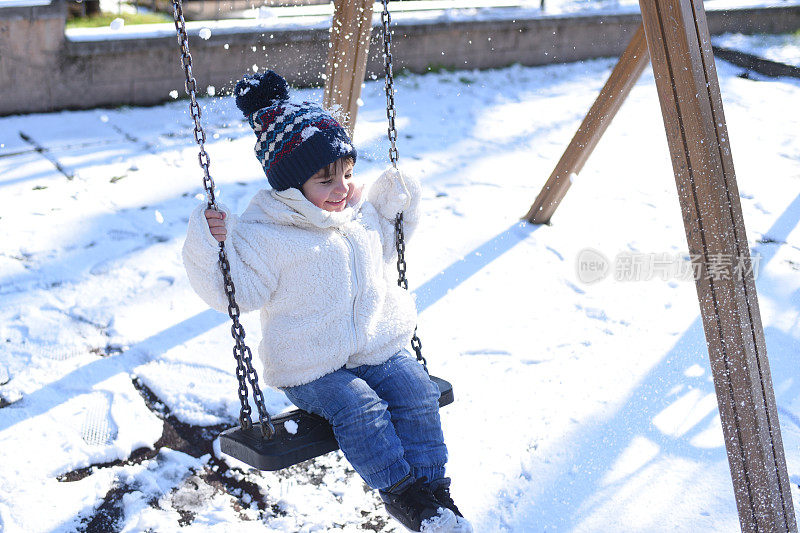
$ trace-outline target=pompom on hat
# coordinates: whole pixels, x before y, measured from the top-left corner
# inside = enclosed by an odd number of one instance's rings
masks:
[[[255,152],[272,187],[279,191],[291,188],[300,188],[312,175],[342,157],[351,157],[355,162],[357,153],[346,131],[333,117],[330,113],[317,104],[310,102],[289,102],[287,81],[275,72],[269,70],[264,72],[246,76],[236,84],[234,91],[237,106],[247,118],[257,137]]]

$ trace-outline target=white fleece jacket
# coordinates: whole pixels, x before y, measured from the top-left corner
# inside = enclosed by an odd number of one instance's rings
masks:
[[[410,294],[397,285],[394,219],[397,212],[404,211],[404,231],[408,237],[418,223],[421,186],[418,181],[390,168],[384,172],[370,189],[367,200],[338,212],[329,212],[312,205],[298,189],[258,191],[241,217],[233,215],[225,208],[227,237],[225,247],[236,291],[234,296],[242,312],[261,309],[262,337],[258,351],[263,364],[263,382],[274,387],[288,387],[307,383],[340,368],[382,363],[410,342],[416,323],[416,307]],[[205,203],[193,210],[183,251],[183,260],[191,285],[201,298],[213,308],[227,313],[228,304],[218,263],[218,244],[210,232],[204,215]]]

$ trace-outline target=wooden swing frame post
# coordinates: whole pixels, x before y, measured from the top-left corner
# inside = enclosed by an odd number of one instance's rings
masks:
[[[699,270],[696,285],[742,531],[797,532],[797,525],[793,510],[788,476],[753,272],[711,43],[702,0],[639,0],[675,176],[689,249]]]
[[[689,248],[698,272],[696,285],[742,532],[797,532],[787,470],[753,272],[711,44],[702,0],[640,0],[644,32],[660,102]],[[647,55],[641,51],[641,35],[637,32],[583,123],[525,218],[534,223],[547,223],[568,190],[570,174],[578,173],[644,68]]]
[[[357,116],[361,87],[365,77],[372,28],[373,0],[336,0],[331,29],[326,68],[325,87],[323,105],[329,109],[339,108],[344,126],[352,139]]]

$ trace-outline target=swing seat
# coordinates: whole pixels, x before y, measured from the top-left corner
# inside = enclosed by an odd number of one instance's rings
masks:
[[[263,439],[259,424],[254,424],[248,431],[238,426],[224,431],[220,436],[220,446],[222,452],[259,470],[276,471],[335,450],[339,448],[331,427],[325,418],[297,409],[271,418],[276,434],[270,439]],[[429,377],[438,386],[440,391],[439,406],[444,407],[454,401],[452,386],[448,381],[434,376]],[[284,423],[293,420],[297,425],[297,431],[293,434],[288,432]]]

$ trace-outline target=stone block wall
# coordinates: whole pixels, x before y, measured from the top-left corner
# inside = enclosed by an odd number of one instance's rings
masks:
[[[51,4],[22,7],[8,7],[0,9],[0,96],[0,114],[38,110],[50,102],[57,101],[58,97],[54,92],[58,90],[57,80],[52,79],[60,75],[60,67],[64,44],[64,35],[66,15],[66,4],[61,2]]]

